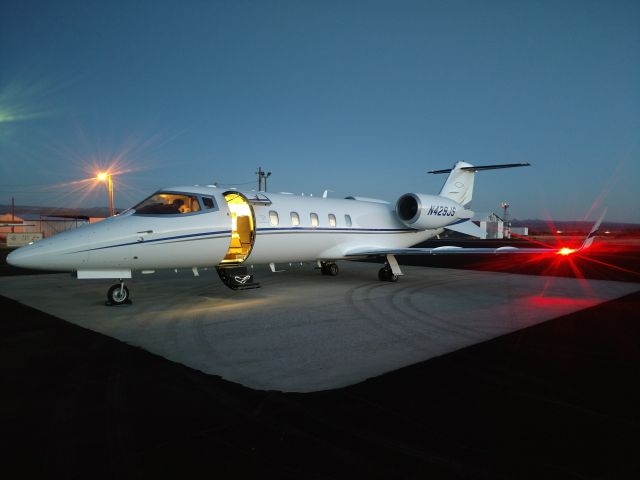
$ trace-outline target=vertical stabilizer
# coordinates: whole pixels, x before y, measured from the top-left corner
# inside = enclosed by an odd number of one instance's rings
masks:
[[[472,199],[475,172],[482,170],[488,170],[526,166],[530,166],[530,163],[505,164],[480,166],[476,166],[461,161],[456,163],[452,169],[436,170],[428,172],[435,174],[450,173],[442,188],[439,195],[452,200],[464,206],[468,205]]]
[[[474,170],[463,170],[463,168],[473,167],[473,165],[462,161],[456,163],[451,170],[439,194],[439,195],[453,200],[461,205],[465,206],[471,202],[472,198],[475,172]],[[434,171],[429,173],[439,173]]]

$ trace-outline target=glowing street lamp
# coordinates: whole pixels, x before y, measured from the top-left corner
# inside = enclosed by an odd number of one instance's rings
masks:
[[[109,202],[110,216],[114,216],[113,197],[113,185],[112,176],[107,172],[99,172],[96,177],[97,180],[102,181],[106,181],[108,186],[109,198]]]

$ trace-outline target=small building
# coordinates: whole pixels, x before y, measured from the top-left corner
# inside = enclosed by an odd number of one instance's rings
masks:
[[[21,226],[0,226],[0,242],[6,243],[7,235],[13,233],[19,233],[21,234],[25,232],[24,229],[26,227],[19,225]],[[24,223],[24,218],[13,215],[11,213],[7,213],[0,215],[0,225],[18,223]]]
[[[499,216],[494,213],[490,213],[485,217],[481,218],[480,223],[480,229],[486,233],[486,239],[504,239],[504,222]]]
[[[12,236],[12,241],[20,243],[20,238],[28,239],[47,238],[63,231],[76,228],[103,220],[103,218],[83,216],[79,216],[61,215],[61,216],[37,214],[29,214],[25,213],[18,216],[14,216],[10,213],[0,215],[0,223],[21,223],[24,225],[0,227],[0,242],[4,243],[8,243],[7,239],[8,235],[15,234],[22,234],[17,236]]]

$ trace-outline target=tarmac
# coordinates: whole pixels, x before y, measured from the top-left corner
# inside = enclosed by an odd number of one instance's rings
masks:
[[[640,291],[638,283],[439,268],[403,267],[404,275],[397,284],[377,281],[377,264],[340,262],[340,274],[336,277],[324,276],[310,267],[291,266],[279,273],[257,268],[253,272],[263,288],[243,291],[231,291],[220,282],[214,270],[201,271],[197,278],[189,272],[162,272],[152,275],[141,275],[128,282],[133,304],[111,308],[104,305],[106,290],[112,282],[76,280],[65,274],[0,277],[0,294],[74,324],[114,338],[189,367],[253,389],[288,392],[313,392],[344,387],[571,313]]]
[[[579,479],[640,478],[637,440],[640,436],[640,321],[640,250],[635,245],[602,249],[568,262],[526,259],[516,264],[492,257],[485,259],[433,257],[403,260],[422,263],[422,268],[403,267],[407,275],[394,285],[376,281],[377,265],[343,264],[340,277],[325,277],[310,269],[278,273],[255,271],[264,288],[235,293],[222,286],[211,270],[196,278],[184,273],[137,277],[131,282],[133,305],[111,309],[102,305],[109,282],[80,281],[58,274],[20,276],[32,273],[0,264],[0,460],[5,478],[252,478],[368,478]],[[278,369],[287,376],[274,374],[262,383],[280,388],[316,389],[374,375],[353,385],[310,393],[285,393],[241,386],[254,381],[255,368]],[[161,345],[172,356],[194,349],[193,361],[207,361],[217,374],[209,374],[149,352]],[[449,349],[454,351],[382,374],[377,372]],[[201,346],[207,344],[215,355],[199,358]],[[52,309],[66,314],[69,322],[44,312]],[[233,358],[246,362],[240,369],[230,368]],[[310,373],[313,382],[298,378],[301,371]],[[138,337],[148,343],[143,349],[133,342]],[[351,370],[352,379],[336,374]],[[627,290],[635,292],[606,302]],[[384,362],[371,361],[379,352]],[[108,336],[88,328],[111,332]],[[299,353],[288,362],[289,352]]]

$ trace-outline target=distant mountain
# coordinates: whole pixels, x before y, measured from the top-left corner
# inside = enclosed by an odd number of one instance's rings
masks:
[[[522,220],[514,219],[510,221],[513,227],[528,227],[530,235],[552,234],[560,230],[563,234],[568,235],[574,234],[581,235],[589,232],[593,225],[594,221],[556,221],[533,219]],[[640,234],[640,224],[612,222],[608,222],[605,220],[601,226],[599,231],[609,231],[613,234],[631,234],[636,235]]]

